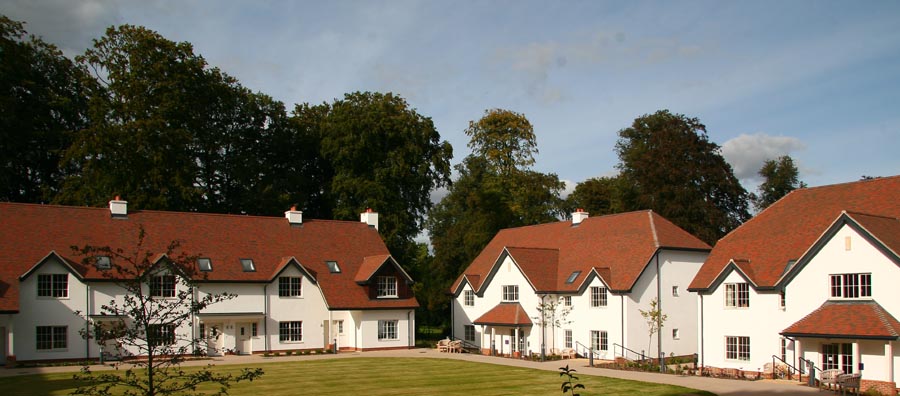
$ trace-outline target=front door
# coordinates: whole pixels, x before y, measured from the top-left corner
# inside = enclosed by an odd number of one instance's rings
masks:
[[[236,345],[236,349],[238,353],[244,355],[251,354],[252,352],[251,327],[250,323],[237,323]]]

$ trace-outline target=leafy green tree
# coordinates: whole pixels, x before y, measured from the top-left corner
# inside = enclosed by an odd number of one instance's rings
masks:
[[[652,209],[682,228],[710,244],[714,244],[717,240],[749,218],[747,193],[734,175],[731,167],[722,157],[719,146],[708,139],[706,128],[698,119],[670,113],[667,109],[636,118],[631,127],[620,130],[615,149],[620,159],[618,166],[623,184],[622,198],[626,210]]]
[[[319,177],[321,181],[321,191],[310,190],[309,201],[316,204],[324,216],[339,219],[358,219],[359,213],[367,208],[376,209],[379,213],[380,232],[390,250],[403,261],[416,259],[416,247],[412,240],[423,230],[425,214],[432,208],[430,192],[449,183],[451,147],[446,141],[442,141],[430,118],[421,115],[399,96],[389,93],[356,92],[348,94],[331,104],[297,106],[293,118],[301,136],[314,138],[313,147],[318,147],[318,161],[312,164],[314,177]]]
[[[661,331],[667,318],[667,314],[663,313],[658,303],[658,299],[654,297],[650,302],[649,310],[643,310],[639,309],[639,312],[647,324],[648,328],[648,352],[650,351],[654,334],[660,334]],[[661,344],[658,343],[657,357],[659,358],[662,353]],[[663,370],[663,366],[661,365],[660,369]]]
[[[431,291],[427,305],[436,310],[447,305],[449,297],[444,294],[451,283],[501,229],[553,221],[561,216],[563,204],[558,195],[564,186],[555,174],[545,174],[531,170],[530,166],[534,163],[533,154],[537,153],[535,137],[532,126],[523,115],[505,110],[489,110],[481,120],[471,123],[466,133],[473,137],[469,145],[473,152],[456,166],[459,177],[450,187],[448,195],[431,211],[427,225],[434,251],[431,276],[425,278]]]
[[[599,216],[616,213],[624,211],[621,196],[621,189],[620,184],[622,180],[617,177],[601,177],[588,179],[578,184],[575,189],[567,198],[566,202],[567,212],[571,212],[578,209],[583,209],[593,216]]]
[[[753,194],[752,199],[757,210],[763,210],[792,191],[798,188],[805,188],[806,184],[799,180],[799,172],[793,160],[790,156],[784,155],[775,160],[767,160],[758,172],[760,176],[764,178],[758,189],[759,195]]]
[[[33,36],[29,36],[21,23],[0,15],[0,150],[4,157],[0,164],[0,200],[23,202],[49,202],[59,190],[63,174],[60,164],[62,153],[70,144],[70,134],[85,127],[88,121],[87,110],[87,86],[93,83],[85,70],[63,56],[62,52],[53,45]]]
[[[75,313],[87,321],[94,320],[93,331],[81,330],[81,335],[102,345],[113,345],[127,357],[133,353],[141,358],[115,362],[116,372],[92,372],[87,365],[74,378],[83,384],[73,393],[87,395],[196,395],[209,394],[198,387],[205,384],[217,385],[214,395],[224,395],[233,383],[258,379],[264,372],[259,368],[244,368],[237,374],[226,374],[213,371],[212,364],[198,370],[185,371],[180,367],[186,358],[204,353],[195,347],[202,341],[193,335],[193,319],[199,312],[214,304],[236,297],[232,294],[203,294],[195,296],[195,258],[182,250],[177,240],[167,246],[162,259],[157,260],[160,252],[151,252],[144,246],[145,230],[140,228],[136,246],[127,248],[103,246],[73,246],[74,253],[82,257],[83,265],[94,265],[99,256],[107,257],[111,266],[103,274],[123,292],[122,296],[102,305],[98,316],[89,317],[82,312]],[[154,297],[153,285],[159,277],[170,277],[176,298],[164,298]]]
[[[473,155],[485,158],[490,165],[501,175],[509,175],[514,172],[529,168],[534,162],[533,156],[538,153],[536,138],[531,124],[523,114],[501,109],[491,109],[485,111],[484,116],[477,121],[470,121],[469,125],[465,132],[470,138],[468,146],[472,151]]]

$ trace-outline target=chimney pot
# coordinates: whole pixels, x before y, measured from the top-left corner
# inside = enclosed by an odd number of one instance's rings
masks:
[[[109,207],[110,213],[112,217],[125,218],[127,217],[127,201],[121,200],[119,196],[115,196],[114,200],[109,201]]]
[[[579,208],[573,213],[572,214],[572,225],[574,226],[579,224],[583,221],[589,217],[589,213],[584,211],[584,210]]]
[[[360,215],[360,221],[367,224],[371,227],[374,227],[377,231],[379,226],[378,221],[378,213],[373,211],[371,208],[367,208],[365,212]]]
[[[290,225],[302,225],[302,211],[296,210],[296,206],[292,206],[289,210],[284,212],[285,217],[288,221]]]

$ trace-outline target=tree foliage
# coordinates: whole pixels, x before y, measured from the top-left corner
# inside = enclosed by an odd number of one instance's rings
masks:
[[[448,194],[431,211],[427,224],[434,252],[432,275],[427,280],[432,283],[427,305],[434,310],[446,305],[448,297],[444,294],[451,283],[501,229],[547,222],[557,220],[562,213],[563,202],[558,196],[564,186],[555,174],[545,174],[531,170],[533,154],[537,153],[536,138],[530,123],[523,115],[508,110],[488,110],[480,121],[471,122],[467,132],[472,138],[469,145],[473,152],[456,166],[459,177],[450,187]]]
[[[33,36],[29,36],[21,23],[0,15],[0,150],[4,157],[0,165],[0,200],[23,202],[49,202],[59,190],[63,174],[60,162],[63,151],[70,145],[70,134],[85,127],[88,122],[87,109],[87,87],[91,82],[85,70],[68,59],[53,45]]]
[[[761,168],[758,173],[764,179],[758,188],[758,194],[751,195],[755,206],[759,210],[763,210],[786,195],[790,192],[798,188],[805,188],[806,184],[799,180],[799,172],[793,160],[790,156],[785,155],[773,160],[767,160]]]
[[[184,371],[180,367],[186,358],[204,354],[197,346],[201,340],[193,334],[193,318],[210,305],[236,297],[232,294],[212,294],[196,293],[194,257],[181,250],[179,241],[170,242],[164,253],[148,251],[144,245],[146,231],[140,228],[137,243],[131,250],[106,246],[73,246],[74,252],[82,257],[84,266],[93,266],[100,255],[110,259],[110,269],[104,271],[104,277],[118,286],[122,293],[108,303],[101,305],[99,315],[88,316],[80,311],[76,313],[87,321],[93,321],[93,331],[80,330],[82,336],[95,341],[103,347],[112,343],[125,359],[115,362],[116,372],[91,372],[87,365],[74,378],[84,383],[73,394],[98,395],[190,395],[204,394],[197,387],[211,383],[217,385],[214,395],[225,395],[232,383],[259,378],[263,373],[262,369],[242,369],[238,375],[213,372],[211,364],[199,370]],[[154,296],[151,285],[160,277],[170,277],[175,291],[174,299]],[[139,359],[126,359],[135,354]]]
[[[622,198],[626,210],[652,209],[682,228],[710,244],[714,244],[717,240],[749,218],[747,193],[734,175],[731,167],[721,155],[719,146],[708,139],[705,126],[697,119],[662,110],[635,119],[631,127],[620,130],[615,149],[620,159],[619,168],[624,188]]]
[[[602,177],[598,178],[590,178],[578,184],[573,192],[567,197],[566,202],[567,213],[579,209],[583,209],[593,216],[599,216],[623,212],[624,210],[621,195],[621,179],[617,177]]]

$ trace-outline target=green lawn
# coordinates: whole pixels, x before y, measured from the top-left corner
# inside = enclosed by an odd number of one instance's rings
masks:
[[[262,364],[265,374],[260,380],[236,385],[230,391],[231,395],[277,396],[284,395],[349,395],[353,396],[396,395],[560,395],[561,378],[557,372],[528,369],[445,359],[407,358],[349,358],[324,360],[283,362]],[[579,382],[587,386],[581,395],[711,395],[706,393],[680,387],[581,375]],[[78,385],[69,374],[38,375],[0,378],[0,395],[8,396],[49,395],[66,395]],[[236,371],[244,366],[218,366],[217,370]]]

